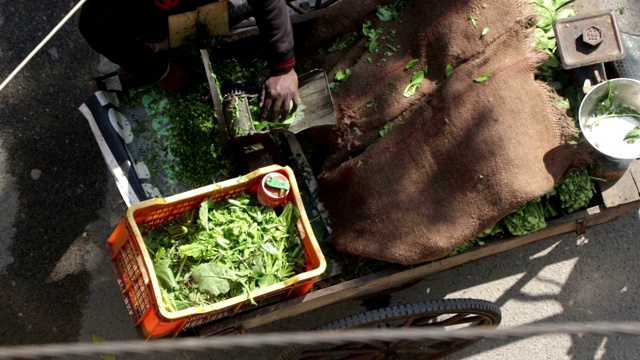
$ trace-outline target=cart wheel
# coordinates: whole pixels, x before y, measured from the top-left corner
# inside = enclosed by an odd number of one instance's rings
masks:
[[[441,327],[452,330],[477,326],[492,327],[497,327],[501,320],[501,313],[500,308],[488,301],[473,299],[443,299],[388,307],[355,315],[324,325],[316,330],[326,330],[368,328],[431,327]],[[339,345],[324,345],[292,346],[285,349],[275,358],[278,360],[311,359],[349,359],[356,360],[375,359],[438,359],[455,352],[476,342],[481,339],[471,340],[427,341],[413,341],[362,343],[350,343]]]

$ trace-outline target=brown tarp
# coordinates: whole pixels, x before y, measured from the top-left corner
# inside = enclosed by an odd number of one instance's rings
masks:
[[[525,203],[548,192],[575,162],[577,155],[574,147],[563,145],[574,129],[572,119],[554,107],[554,95],[547,87],[534,79],[536,67],[547,58],[534,50],[533,31],[535,19],[528,1],[412,0],[396,21],[384,22],[375,17],[376,6],[391,2],[343,0],[326,16],[299,31],[307,36],[297,53],[303,66],[325,68],[332,80],[335,72],[350,69],[350,74],[333,95],[339,122],[337,126],[312,133],[313,137],[330,144],[331,153],[319,175],[320,195],[330,215],[333,230],[332,241],[337,250],[364,257],[403,264],[414,264],[444,257],[457,245],[472,238]],[[366,47],[367,39],[361,35],[362,25],[371,20],[371,29],[382,29],[378,53],[370,53]],[[406,98],[403,93],[413,73],[427,65],[426,78],[414,96]],[[318,50],[352,37],[356,39],[341,51],[321,54]],[[420,64],[408,70],[404,67],[413,59],[420,59]],[[389,123],[394,124],[389,133],[382,137],[380,131]],[[484,74],[490,74],[485,82],[473,81]],[[446,75],[447,64],[455,70]]]

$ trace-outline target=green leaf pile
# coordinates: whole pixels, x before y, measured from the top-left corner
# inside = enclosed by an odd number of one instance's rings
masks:
[[[572,172],[560,181],[556,187],[558,197],[560,198],[562,209],[568,214],[586,208],[596,192],[594,181],[589,176],[587,171],[583,170],[577,170]]]
[[[214,303],[243,294],[262,287],[278,283],[304,271],[303,247],[295,229],[299,216],[297,208],[290,202],[278,210],[261,206],[249,194],[242,193],[223,201],[214,202],[207,200],[202,203],[199,209],[189,210],[176,219],[153,229],[140,225],[147,248],[153,259],[155,273],[161,288],[163,300],[167,311],[176,311]]]
[[[535,232],[546,227],[545,214],[539,198],[524,205],[503,219],[503,223],[511,234],[519,236]]]

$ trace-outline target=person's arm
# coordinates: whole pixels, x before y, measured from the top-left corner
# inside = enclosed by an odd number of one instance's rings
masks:
[[[296,112],[298,104],[298,82],[297,75],[294,69],[295,63],[293,32],[289,14],[289,9],[284,0],[247,0],[252,8],[261,37],[267,44],[270,76],[264,84],[261,98],[262,118],[268,117],[273,120],[280,115],[281,120],[286,119],[290,112]]]

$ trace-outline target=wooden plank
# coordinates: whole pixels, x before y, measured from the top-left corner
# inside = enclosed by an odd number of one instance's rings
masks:
[[[365,297],[372,294],[376,294],[414,281],[423,279],[427,276],[500,253],[556,236],[576,231],[578,221],[583,220],[586,227],[598,225],[618,218],[639,205],[640,201],[636,201],[612,208],[602,206],[590,208],[572,215],[549,223],[548,227],[535,233],[519,237],[514,237],[493,241],[477,249],[447,258],[411,268],[401,269],[392,269],[342,283],[309,293],[305,296],[281,302],[259,309],[238,315],[230,319],[204,326],[198,330],[198,336],[207,337],[227,328],[240,327],[249,329],[265,325],[272,322],[298,315],[347,300]]]
[[[198,24],[204,24],[211,36],[222,36],[227,35],[229,31],[228,26],[228,0],[224,0],[211,3],[198,8],[194,11],[173,15],[169,16],[169,36],[171,48],[176,48],[182,45],[188,39],[196,35]]]
[[[229,31],[228,18],[229,5],[227,0],[210,3],[198,8],[198,20],[201,24],[205,24],[210,35],[215,36],[222,36],[227,35]]]
[[[640,200],[640,194],[634,175],[640,175],[640,165],[637,161],[633,161],[628,169],[621,178],[615,181],[603,182],[598,182],[603,200],[603,204],[607,207],[613,207],[635,201]],[[636,179],[640,179],[640,177],[636,177]]]
[[[326,74],[323,70],[316,69],[299,76],[299,90],[300,110],[288,128],[288,131],[296,134],[308,128],[325,125],[335,125],[337,121],[328,81]]]
[[[640,161],[636,160],[634,160],[631,165],[629,169],[629,170],[637,188],[640,192]]]
[[[209,86],[213,104],[216,116],[221,139],[221,146],[224,154],[231,155],[231,146],[226,123],[219,94],[216,83],[211,70],[211,66],[207,50],[201,49],[201,56],[205,70]]]

